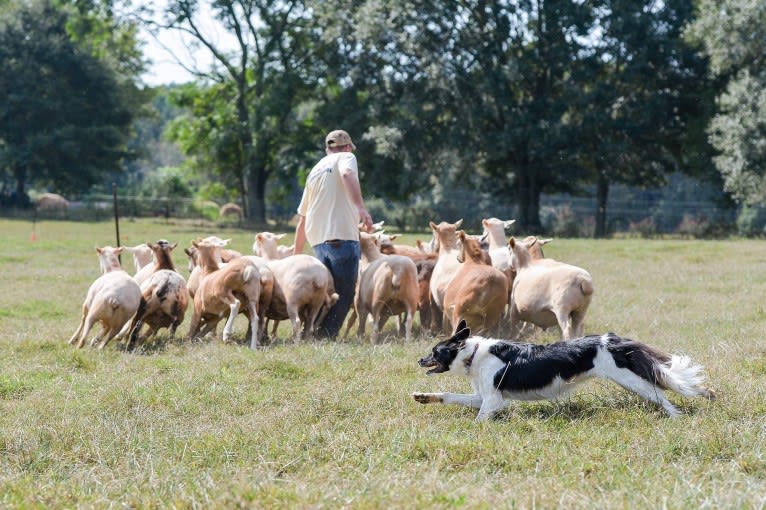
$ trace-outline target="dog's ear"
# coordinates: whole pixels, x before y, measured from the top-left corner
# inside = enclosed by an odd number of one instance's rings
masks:
[[[471,331],[464,319],[461,320],[455,330],[455,332],[450,340],[452,342],[456,342],[460,344],[461,348],[465,342],[465,340],[471,336]]]

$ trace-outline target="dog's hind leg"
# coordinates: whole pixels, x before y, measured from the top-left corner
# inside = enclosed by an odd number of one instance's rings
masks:
[[[626,369],[621,369],[617,374],[610,374],[607,378],[613,381],[625,389],[634,393],[647,400],[662,406],[669,417],[678,417],[681,413],[666,397],[662,389],[630,371]]]
[[[413,398],[418,402],[424,404],[436,403],[460,405],[477,409],[482,408],[482,399],[480,395],[476,394],[433,393],[413,393]]]

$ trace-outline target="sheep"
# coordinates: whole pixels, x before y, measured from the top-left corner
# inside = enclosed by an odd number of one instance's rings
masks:
[[[198,251],[198,259],[201,275],[199,286],[193,297],[194,309],[191,321],[189,335],[192,339],[198,336],[203,336],[212,331],[227,312],[229,313],[223,332],[223,342],[229,342],[233,328],[233,322],[241,306],[246,310],[249,321],[250,341],[250,349],[256,349],[258,345],[259,323],[258,306],[261,291],[260,274],[256,265],[251,261],[242,257],[231,260],[224,268],[219,268],[214,252],[218,247],[210,243],[191,241]],[[200,327],[203,320],[205,321],[204,328]]]
[[[239,255],[238,251],[221,248],[229,243],[230,239],[223,240],[215,236],[211,236],[201,240],[214,245],[213,256],[220,269],[225,267],[227,263],[235,258],[241,258],[252,261],[259,270],[261,281],[261,291],[258,308],[263,316],[266,310],[266,318],[269,318],[268,311],[270,307],[273,294],[275,279],[266,259],[257,256]],[[193,298],[202,276],[202,268],[197,265],[198,249],[192,246],[183,250],[188,255],[190,275],[187,284],[189,295]],[[267,321],[263,320],[259,322],[260,330],[257,334],[259,339],[263,339]],[[252,332],[249,328],[246,336],[251,337]],[[239,313],[247,313],[242,308]]]
[[[133,259],[135,269],[137,273],[143,268],[152,264],[154,259],[154,255],[152,251],[146,243],[142,243],[132,247],[124,246],[123,250],[131,254]]]
[[[282,245],[278,245],[278,241],[285,237],[286,234],[275,234],[268,232],[262,232],[255,235],[252,250],[255,255],[262,257],[268,260],[279,259],[293,255],[295,245],[286,246]]]
[[[70,204],[63,196],[53,193],[43,193],[36,199],[36,206],[37,210],[43,212],[47,211],[56,212],[67,212]]]
[[[437,261],[438,254],[423,248],[433,245],[424,243],[418,240],[416,249],[405,245],[394,245],[391,241],[396,238],[396,235],[389,236],[381,235],[379,248],[382,254],[387,255],[395,254],[409,257],[416,264],[419,290],[418,309],[420,320],[420,324],[423,329],[435,332],[440,331],[442,326],[442,319],[440,310],[433,304],[430,294],[430,283],[434,267]]]
[[[517,242],[512,236],[508,242],[512,255],[512,265],[516,273],[511,294],[510,318],[512,338],[518,334],[519,325],[523,321],[530,322],[544,329],[556,325],[560,327],[563,339],[567,340],[582,336],[584,316],[591,301],[594,288],[591,275],[584,269],[550,259],[532,260],[529,247],[523,242]],[[535,238],[529,246],[533,249],[537,242]]]
[[[235,258],[243,257],[239,251],[223,248],[230,243],[231,239],[222,239],[216,236],[209,236],[199,241],[213,245],[219,249],[214,251],[214,255],[218,264],[226,263]],[[183,249],[188,258],[188,268],[190,275],[186,285],[192,298],[199,284],[199,280],[201,275],[201,269],[194,270],[197,265],[197,248],[193,246],[192,247]]]
[[[86,338],[94,324],[98,322],[102,324],[102,332],[91,340],[92,347],[98,344],[98,348],[103,349],[121,331],[138,309],[142,300],[140,288],[136,282],[122,269],[118,257],[123,249],[106,246],[101,248],[96,248],[102,274],[90,287],[82,307],[82,314],[80,324],[75,332],[69,340],[70,346],[76,342],[78,348],[82,348]]]
[[[510,220],[503,221],[496,218],[485,219],[482,219],[483,231],[488,237],[489,246],[488,250],[493,266],[505,274],[509,281],[512,281],[510,254],[505,236],[505,230],[516,221]]]
[[[459,253],[457,242],[457,230],[462,224],[462,219],[453,224],[442,221],[438,226],[432,222],[428,222],[439,244],[439,254],[430,281],[430,287],[432,302],[442,315],[444,308],[443,309],[444,294],[449,283],[460,268],[460,264],[457,257]]]
[[[498,328],[507,304],[509,294],[508,287],[508,280],[504,273],[492,266],[478,239],[468,235],[463,231],[458,231],[461,248],[458,259],[462,264],[454,277],[447,286],[444,298],[444,315],[449,319],[453,330],[463,318],[472,330],[480,334]]]
[[[301,328],[305,334],[313,335],[316,327],[322,320],[324,315],[337,301],[339,297],[335,291],[333,279],[329,269],[316,258],[306,254],[297,254],[283,259],[270,260],[268,264],[273,272],[275,279],[271,304],[265,315],[271,319],[278,320],[289,319],[292,326],[294,341],[300,341],[302,335]]]
[[[371,339],[374,344],[378,341],[380,331],[388,318],[392,315],[405,313],[405,339],[409,341],[411,337],[413,315],[418,305],[418,292],[417,269],[415,263],[408,257],[400,255],[383,255],[380,250],[378,236],[360,232],[360,244],[362,255],[362,271],[358,281],[353,311],[347,323],[346,336],[358,316],[359,323],[357,337],[363,337],[365,328],[367,315],[372,313],[373,325]]]
[[[380,250],[382,254],[387,255],[395,254],[407,256],[413,259],[424,254],[424,252],[421,247],[416,247],[400,244],[393,244],[393,241],[399,236],[396,234],[390,235],[382,234],[380,237]]]
[[[189,299],[189,295],[184,278],[176,272],[171,256],[172,251],[178,243],[171,244],[163,240],[156,244],[152,243],[146,243],[147,247],[153,251],[155,262],[153,266],[154,271],[144,283],[140,286],[142,295],[142,303],[129,325],[128,329],[129,335],[128,350],[132,350],[138,341],[142,341],[156,333],[160,328],[167,327],[169,331],[169,338],[173,338],[178,327],[183,321]],[[139,334],[143,323],[148,326],[149,332],[141,338]]]
[[[242,220],[244,215],[242,208],[238,205],[233,203],[226,203],[220,207],[219,211],[219,215],[222,219],[227,216],[235,216],[238,220]]]

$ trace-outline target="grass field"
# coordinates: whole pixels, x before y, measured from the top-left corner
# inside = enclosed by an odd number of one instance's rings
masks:
[[[410,398],[412,391],[470,391],[467,381],[442,376],[426,377],[416,361],[431,348],[434,338],[421,336],[411,344],[390,336],[380,345],[355,340],[294,344],[283,336],[258,352],[217,341],[165,343],[139,354],[126,354],[114,343],[100,353],[87,346],[79,351],[65,343],[76,328],[87,287],[99,275],[94,245],[114,244],[113,224],[38,223],[34,243],[29,222],[0,220],[0,507],[7,508],[233,508],[765,508],[766,502],[766,245],[763,241],[577,240],[557,239],[546,248],[546,256],[580,265],[592,273],[597,290],[586,319],[586,333],[616,332],[671,352],[683,352],[704,365],[719,399],[713,402],[670,397],[685,413],[677,420],[666,419],[659,410],[609,383],[594,382],[564,402],[514,403],[493,422],[474,423],[475,411],[449,406],[421,406]],[[184,247],[197,235],[222,234],[197,227],[140,221],[121,223],[122,244],[131,245],[163,237],[180,243],[174,260],[186,275]],[[254,232],[226,230],[235,249],[249,253]],[[239,317],[234,330],[244,342],[245,320]],[[556,338],[551,331],[532,340],[545,343]],[[187,332],[190,313],[179,331]]]

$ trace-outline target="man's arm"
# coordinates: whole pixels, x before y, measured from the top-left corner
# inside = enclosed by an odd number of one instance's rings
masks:
[[[371,216],[368,212],[365,207],[360,185],[356,172],[348,172],[342,174],[342,181],[346,190],[347,191],[352,202],[357,208],[359,214],[360,220],[364,225],[367,232],[371,232],[373,229],[372,224],[373,222]]]
[[[295,233],[294,248],[293,254],[299,254],[303,253],[304,246],[306,238],[305,229],[305,216],[301,215],[297,224]]]

